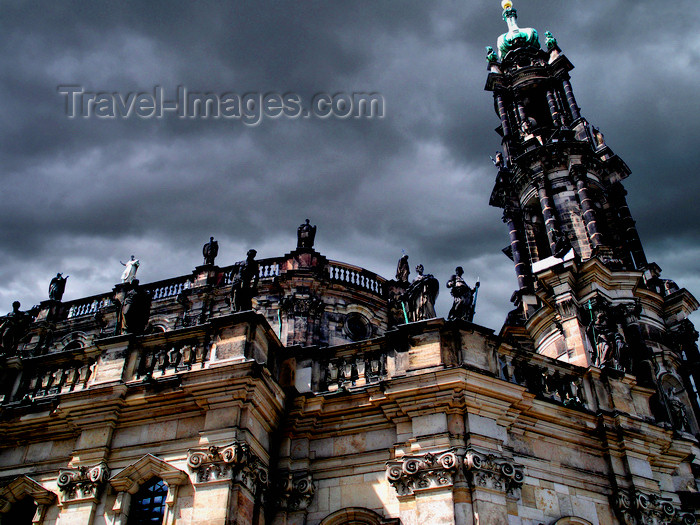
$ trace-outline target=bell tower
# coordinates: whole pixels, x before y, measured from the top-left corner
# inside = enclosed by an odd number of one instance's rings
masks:
[[[509,230],[510,242],[503,252],[514,261],[518,288],[512,297],[516,308],[509,315],[500,335],[530,350],[582,366],[609,369],[636,376],[638,381],[658,386],[661,393],[671,384],[674,392],[682,389],[687,401],[697,407],[695,370],[687,357],[697,351],[694,342],[690,351],[684,352],[679,338],[697,335],[687,318],[699,305],[689,292],[659,277],[661,270],[656,264],[648,262],[630,211],[622,181],[632,173],[624,161],[615,154],[607,144],[602,132],[583,117],[574,95],[570,74],[573,67],[549,31],[544,33],[544,47],[536,29],[519,27],[512,1],[504,0],[502,16],[509,30],[498,38],[496,50],[487,46],[488,75],[485,89],[493,93],[495,111],[501,123],[496,129],[501,138],[501,150],[493,160],[498,172],[489,204],[503,209],[503,220]]]
[[[499,173],[490,204],[504,209],[504,220],[520,237],[511,239],[510,255],[516,260],[519,288],[523,290],[533,287],[533,269],[543,266],[541,262],[552,256],[560,259],[570,251],[583,261],[597,255],[607,264],[626,269],[643,269],[647,261],[628,207],[621,181],[630,174],[629,168],[606,144],[602,132],[583,118],[575,98],[569,73],[574,67],[562,52],[552,34],[545,32],[545,50],[541,49],[537,30],[530,28],[520,28],[517,24],[517,14],[510,1],[505,0],[503,14],[509,30],[498,38],[497,53],[488,47],[489,72],[486,89],[494,93],[495,109],[502,123],[496,130],[501,135],[503,154],[495,160]]]

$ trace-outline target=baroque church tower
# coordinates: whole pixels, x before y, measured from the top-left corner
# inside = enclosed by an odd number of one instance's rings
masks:
[[[508,31],[499,37],[496,51],[487,47],[488,75],[485,89],[493,93],[503,151],[494,159],[498,172],[489,204],[503,209],[503,219],[510,233],[510,244],[504,251],[514,262],[519,288],[512,297],[517,308],[509,315],[501,334],[545,355],[579,365],[630,373],[642,384],[658,386],[663,399],[680,390],[697,409],[695,331],[687,316],[699,307],[696,298],[670,280],[659,279],[660,267],[648,262],[627,202],[622,181],[632,173],[624,161],[609,148],[600,130],[585,119],[576,101],[569,73],[574,67],[562,52],[550,31],[545,33],[545,49],[541,49],[537,30],[519,27],[512,1],[501,2]]]

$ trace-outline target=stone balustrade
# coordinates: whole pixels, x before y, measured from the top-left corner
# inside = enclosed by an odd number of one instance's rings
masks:
[[[350,387],[360,386],[377,382],[386,377],[387,359],[386,352],[371,351],[350,355],[342,355],[322,360],[320,364],[319,391],[336,391]]]
[[[113,304],[111,294],[103,294],[95,296],[89,297],[66,303],[65,305],[68,309],[67,318],[70,319],[94,314],[101,309],[109,306]]]
[[[523,386],[538,397],[559,403],[571,408],[580,408],[591,409],[586,396],[584,385],[584,369],[572,366],[534,353],[511,352],[502,347],[498,355],[498,375],[500,379]]]
[[[326,267],[327,273],[331,281],[368,291],[380,296],[383,294],[383,285],[385,280],[376,274],[360,267],[354,266],[344,263],[336,261],[329,261]]]
[[[259,265],[259,278],[264,279],[273,278],[280,275],[280,263],[285,259],[277,257],[279,258],[273,258],[261,259],[257,261]],[[235,277],[241,263],[238,263],[221,269],[224,275],[222,284],[226,285],[230,285]]]
[[[148,284],[144,288],[151,293],[152,300],[159,300],[177,296],[184,290],[190,288],[192,284],[190,276],[183,276],[177,278],[160,281]]]
[[[149,380],[156,377],[171,375],[203,367],[209,358],[208,345],[196,342],[184,344],[170,345],[162,345],[140,349],[137,364],[133,379],[140,379]]]
[[[84,389],[92,374],[92,366],[88,364],[73,363],[53,366],[45,368],[38,368],[23,376],[20,386],[12,400],[18,401],[22,399],[30,401],[36,399]]]

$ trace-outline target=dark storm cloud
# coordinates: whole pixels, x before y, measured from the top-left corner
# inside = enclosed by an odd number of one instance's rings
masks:
[[[221,241],[220,264],[242,259],[247,248],[256,247],[261,257],[279,256],[294,247],[296,226],[307,216],[318,225],[317,248],[332,259],[348,261],[392,278],[402,248],[443,281],[461,264],[470,281],[482,277],[477,322],[499,329],[515,282],[512,264],[500,251],[508,239],[498,210],[487,206],[494,175],[488,156],[499,148],[491,95],[483,90],[486,77],[484,50],[505,30],[498,1],[236,1],[230,2],[3,2],[0,41],[0,96],[3,102],[0,136],[2,172],[0,311],[7,310],[16,297],[27,307],[45,298],[48,281],[57,270],[71,274],[65,299],[109,290],[122,271],[118,261],[135,252],[141,260],[140,276],[144,282],[187,273],[200,262],[200,246],[213,234]],[[588,0],[518,0],[519,24],[553,32],[576,69],[572,72],[574,91],[586,117],[604,131],[608,143],[631,167],[628,199],[650,258],[665,268],[664,275],[698,292],[697,264],[699,208],[695,202],[700,191],[696,89],[700,75],[697,28],[700,16],[694,0],[676,2]],[[252,127],[233,121],[191,119],[67,119],[57,85],[79,84],[89,91],[150,92],[158,84],[171,93],[181,84],[196,92],[295,92],[308,99],[316,92],[380,92],[387,102],[385,119],[277,119]],[[443,290],[437,313],[446,315],[450,295]]]

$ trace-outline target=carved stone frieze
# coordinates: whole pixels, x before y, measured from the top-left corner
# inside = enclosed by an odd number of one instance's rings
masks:
[[[430,453],[418,455],[406,455],[398,459],[387,462],[387,479],[396,490],[399,496],[411,495],[416,490],[427,489],[452,485],[458,472],[461,461],[455,450],[451,449],[444,452],[434,454]]]
[[[620,492],[616,497],[615,502],[621,521],[626,525],[691,525],[696,523],[696,517],[691,513],[681,512],[669,501],[655,494],[649,494],[636,491],[630,493]]]
[[[508,497],[520,499],[520,489],[523,483],[524,475],[522,467],[505,458],[499,457],[492,454],[484,454],[469,448],[465,454],[464,463],[464,470],[470,485],[474,488],[479,487],[504,492]]]
[[[63,494],[63,502],[67,501],[88,498],[99,498],[109,476],[109,470],[104,462],[91,467],[87,466],[81,466],[76,468],[60,470],[57,480],[57,484]]]
[[[297,472],[288,471],[281,474],[278,484],[279,502],[279,508],[291,511],[304,510],[309,506],[313,499],[315,492],[315,488],[311,474],[307,471]]]
[[[197,481],[201,483],[222,480],[231,480],[245,486],[254,493],[266,490],[269,484],[268,469],[258,457],[250,451],[248,444],[243,442],[235,442],[223,447],[214,446],[204,449],[192,449],[188,450],[187,466],[196,473]]]
[[[325,305],[322,299],[312,294],[294,294],[281,298],[280,304],[283,310],[290,315],[307,316],[316,318],[320,317],[325,309]]]

